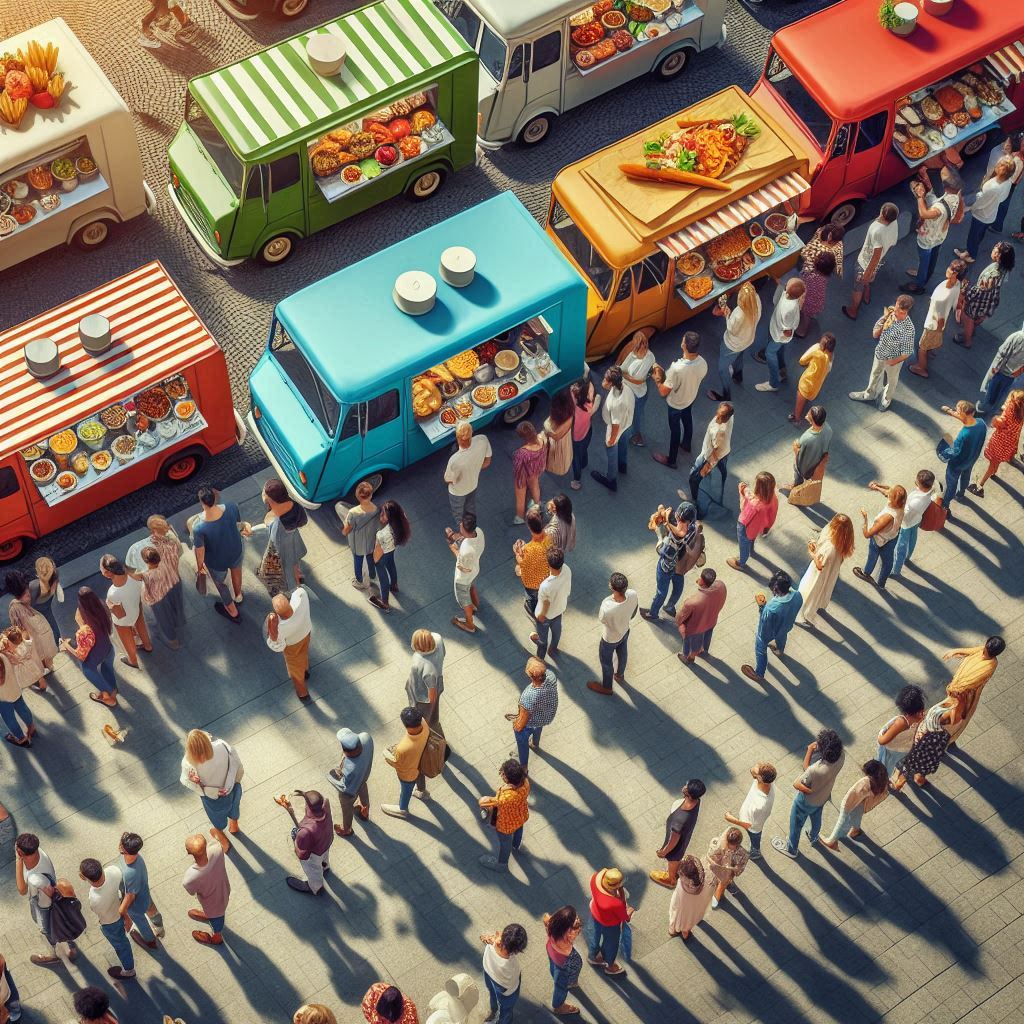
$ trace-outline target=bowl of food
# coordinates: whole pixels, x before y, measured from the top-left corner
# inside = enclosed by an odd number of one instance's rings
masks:
[[[446,426],[452,426],[457,422],[458,416],[452,408],[448,407],[444,407],[441,411],[439,418],[441,423]]]
[[[66,429],[55,434],[49,438],[48,445],[49,449],[53,453],[60,468],[66,468],[68,457],[78,447],[78,438],[74,431]]]
[[[14,232],[18,227],[18,222],[9,214],[0,215],[0,238],[6,237]]]
[[[184,422],[189,420],[195,415],[197,410],[196,403],[190,400],[178,401],[174,408],[175,416],[180,420]]]
[[[472,395],[473,401],[482,408],[488,408],[497,402],[497,388],[492,385],[484,385],[473,388]]]
[[[775,237],[776,244],[781,248],[788,248],[791,243],[791,236],[786,232],[782,232]]]
[[[133,459],[137,444],[135,438],[129,435],[123,435],[116,438],[112,445],[112,450],[119,463],[123,465],[128,463]]]
[[[47,192],[40,196],[39,201],[39,205],[45,212],[50,213],[57,209],[60,205],[61,201],[59,193],[54,192]]]
[[[103,442],[108,430],[99,420],[90,419],[79,425],[77,429],[77,436],[87,447],[95,451],[103,447]]]
[[[515,397],[520,392],[518,387],[513,381],[507,381],[498,386],[498,399],[501,401],[508,401]]]
[[[41,457],[45,454],[45,449],[40,444],[32,444],[22,449],[20,453],[25,461],[29,463]]]
[[[621,11],[615,10],[611,10],[601,16],[601,22],[606,29],[610,31],[621,29],[625,26],[627,20],[625,16]]]
[[[789,222],[787,217],[780,213],[771,213],[765,218],[764,225],[767,231],[774,235],[787,230]]]
[[[705,268],[706,262],[703,256],[697,252],[689,252],[681,256],[677,261],[677,267],[684,276],[691,277],[700,274]]]
[[[13,201],[23,201],[29,195],[29,186],[25,181],[18,179],[13,179],[6,182],[2,187],[3,192]]]
[[[704,298],[711,292],[714,286],[711,277],[707,275],[688,278],[684,285],[684,290],[687,296],[692,299],[697,300]]]
[[[763,259],[770,257],[775,253],[776,249],[775,243],[768,237],[763,235],[753,239],[751,248],[755,255]]]
[[[499,374],[503,376],[515,372],[518,368],[520,364],[520,359],[517,353],[511,349],[502,349],[497,352],[494,357],[494,364]]]
[[[764,234],[764,229],[760,222],[756,221],[752,221],[749,226],[749,233],[752,238],[756,238]]]
[[[65,471],[60,473],[55,480],[62,492],[70,492],[77,486],[78,478],[74,473]]]
[[[53,480],[56,475],[57,469],[55,464],[50,458],[39,458],[30,465],[29,469],[30,475],[35,482],[39,485],[44,485]]]
[[[171,401],[164,389],[157,387],[153,387],[141,393],[138,397],[136,404],[138,412],[144,415],[150,420],[158,422],[167,419],[171,412]]]
[[[66,192],[72,191],[78,186],[79,178],[73,161],[66,158],[60,158],[53,161],[50,165],[50,171],[55,179],[60,182],[62,189]]]
[[[184,377],[177,375],[163,382],[163,388],[170,399],[177,401],[184,399],[188,396],[188,387]]]
[[[99,416],[102,425],[111,430],[115,430],[123,428],[127,421],[127,413],[122,405],[116,404],[102,410]]]
[[[40,165],[31,169],[27,174],[27,180],[29,185],[41,192],[45,192],[51,188],[53,184],[53,176],[48,168],[44,165]]]
[[[78,477],[84,477],[88,471],[90,463],[89,456],[83,452],[79,452],[71,459],[71,468]]]
[[[93,467],[97,472],[104,472],[109,468],[113,460],[111,454],[105,450],[95,452],[91,455],[90,460]]]
[[[166,440],[175,437],[178,433],[178,425],[176,420],[172,418],[168,418],[163,420],[157,421],[157,432],[161,438]]]
[[[94,161],[88,156],[81,156],[75,162],[75,168],[81,181],[88,181],[95,177],[98,173],[98,168]]]

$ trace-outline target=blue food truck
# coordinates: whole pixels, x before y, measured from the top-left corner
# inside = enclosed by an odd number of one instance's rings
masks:
[[[586,340],[587,286],[513,194],[506,192],[333,274],[281,301],[274,311],[266,349],[249,377],[251,407],[247,422],[275,470],[297,501],[310,508],[348,494],[358,481],[400,469],[453,444],[456,424],[467,419],[476,429],[494,421],[510,425],[530,414],[540,393],[552,394],[582,375]],[[436,289],[433,307],[407,292],[408,273],[416,271],[424,293]]]

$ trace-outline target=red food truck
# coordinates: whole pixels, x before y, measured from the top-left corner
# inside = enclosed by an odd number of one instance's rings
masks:
[[[968,156],[994,144],[1001,133],[1024,124],[1024,9],[1018,0],[955,0],[944,18],[922,11],[916,28],[907,36],[898,36],[878,24],[878,0],[845,0],[774,33],[764,72],[750,95],[801,143],[809,164],[811,190],[802,196],[800,215],[816,219],[829,217],[845,224],[854,218],[859,202],[912,175],[922,163],[935,166],[951,148]]]
[[[244,440],[245,426],[233,408],[225,354],[159,262],[154,262],[0,334],[0,562],[18,558],[32,540],[78,520],[115,500],[154,481],[181,482],[195,475],[208,457]]]

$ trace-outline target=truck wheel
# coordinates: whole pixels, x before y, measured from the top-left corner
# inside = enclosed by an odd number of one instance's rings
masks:
[[[546,114],[542,114],[530,120],[519,133],[516,141],[525,146],[532,146],[537,145],[547,139],[554,121],[554,116]]]
[[[161,468],[159,475],[160,481],[165,484],[177,484],[187,481],[196,475],[205,463],[206,457],[204,452],[197,450],[187,450],[174,456],[166,461]]]
[[[857,220],[862,206],[862,202],[858,200],[851,200],[841,204],[832,211],[824,222],[830,222],[847,229]]]
[[[447,176],[445,170],[438,168],[424,172],[410,182],[406,189],[407,198],[415,202],[421,202],[431,197],[439,191]]]
[[[289,235],[281,235],[270,238],[261,246],[259,253],[259,258],[265,265],[272,266],[280,265],[290,257],[295,248],[294,239]]]
[[[308,0],[282,0],[279,12],[282,18],[289,19],[296,17],[305,11],[308,5]]]
[[[660,60],[651,73],[654,79],[661,82],[667,82],[674,79],[685,70],[689,62],[690,51],[686,49],[682,49],[673,52],[665,56]]]
[[[27,548],[28,542],[27,538],[18,537],[0,543],[0,564],[11,562],[19,558]]]
[[[503,426],[511,427],[529,416],[532,412],[536,404],[536,397],[530,397],[502,411],[500,419]]]
[[[109,236],[110,226],[106,220],[97,220],[86,225],[76,231],[72,239],[72,244],[80,250],[89,252],[96,249],[103,245]]]
[[[966,157],[972,157],[985,148],[989,137],[988,133],[982,133],[967,141],[963,148],[963,155]]]

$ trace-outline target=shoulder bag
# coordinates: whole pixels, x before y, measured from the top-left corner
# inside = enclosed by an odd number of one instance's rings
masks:
[[[698,524],[693,537],[689,542],[680,545],[675,570],[676,574],[684,575],[695,567],[702,567],[706,564],[705,545],[705,540],[703,536],[702,526]]]
[[[441,774],[446,760],[446,742],[444,737],[435,730],[430,729],[427,742],[423,749],[419,763],[419,770],[427,778],[435,778]]]
[[[928,505],[923,514],[920,525],[921,530],[929,532],[938,531],[943,528],[946,522],[947,514],[947,510],[943,507],[940,496],[936,495]]]

